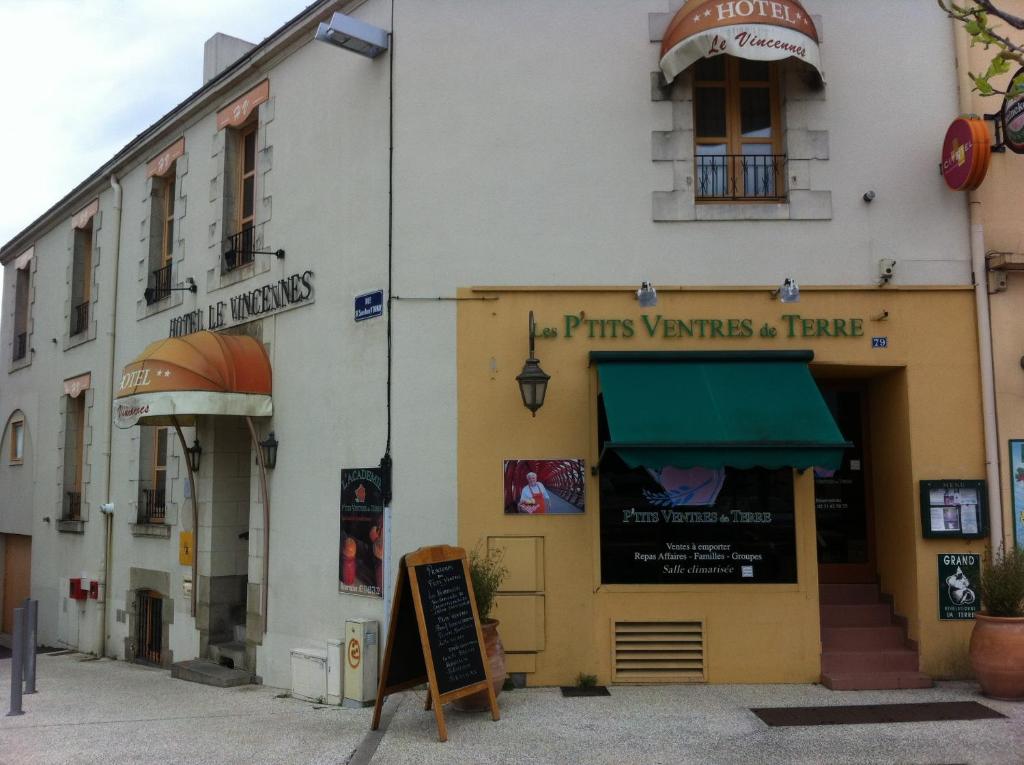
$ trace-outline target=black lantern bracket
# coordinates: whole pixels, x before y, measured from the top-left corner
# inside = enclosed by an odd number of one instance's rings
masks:
[[[157,295],[174,291],[187,291],[193,293],[197,293],[197,287],[196,283],[192,277],[185,278],[185,286],[179,287],[166,287],[162,288],[146,287],[144,291],[144,298],[148,305],[153,303]]]

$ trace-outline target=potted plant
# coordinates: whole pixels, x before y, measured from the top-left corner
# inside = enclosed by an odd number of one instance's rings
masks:
[[[981,581],[979,587],[983,610],[976,614],[969,650],[971,665],[984,695],[994,698],[1008,700],[1024,700],[1024,550],[1001,548],[983,563]]]
[[[500,621],[489,617],[502,582],[507,574],[507,569],[503,564],[503,551],[485,548],[479,545],[469,553],[468,560],[478,614],[480,619],[492,688],[496,697],[501,691],[506,678],[505,653],[497,628]],[[483,711],[489,709],[488,697],[484,690],[471,695],[457,699],[452,704],[461,711]]]

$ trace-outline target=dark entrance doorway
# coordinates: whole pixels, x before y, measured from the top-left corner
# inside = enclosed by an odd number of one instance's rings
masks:
[[[840,468],[833,472],[815,469],[815,497],[819,582],[824,583],[867,583],[876,581],[875,537],[871,473],[871,453],[867,426],[867,388],[859,382],[818,381],[822,394],[844,438],[854,446],[846,450]]]
[[[137,597],[138,613],[138,627],[136,661],[162,666],[162,597],[154,591],[145,590],[139,592]]]

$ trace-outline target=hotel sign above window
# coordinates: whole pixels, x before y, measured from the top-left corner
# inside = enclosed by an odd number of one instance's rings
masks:
[[[307,270],[234,296],[226,300],[209,305],[206,309],[200,308],[170,319],[169,337],[178,337],[204,330],[222,330],[314,302],[315,294],[312,283],[313,271]]]

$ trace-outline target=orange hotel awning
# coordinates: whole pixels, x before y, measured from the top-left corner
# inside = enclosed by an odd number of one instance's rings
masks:
[[[814,67],[824,79],[820,59],[818,32],[812,19],[796,0],[687,0],[668,25],[662,42],[660,66],[668,83],[699,59],[725,54],[749,60],[772,61],[794,57]]]
[[[272,379],[270,361],[262,344],[253,338],[203,331],[180,337],[170,338],[154,342],[124,368],[115,402],[114,419],[118,427],[127,428],[137,425],[171,425],[175,419],[182,425],[193,424],[196,415],[226,415],[264,417],[272,415]]]

